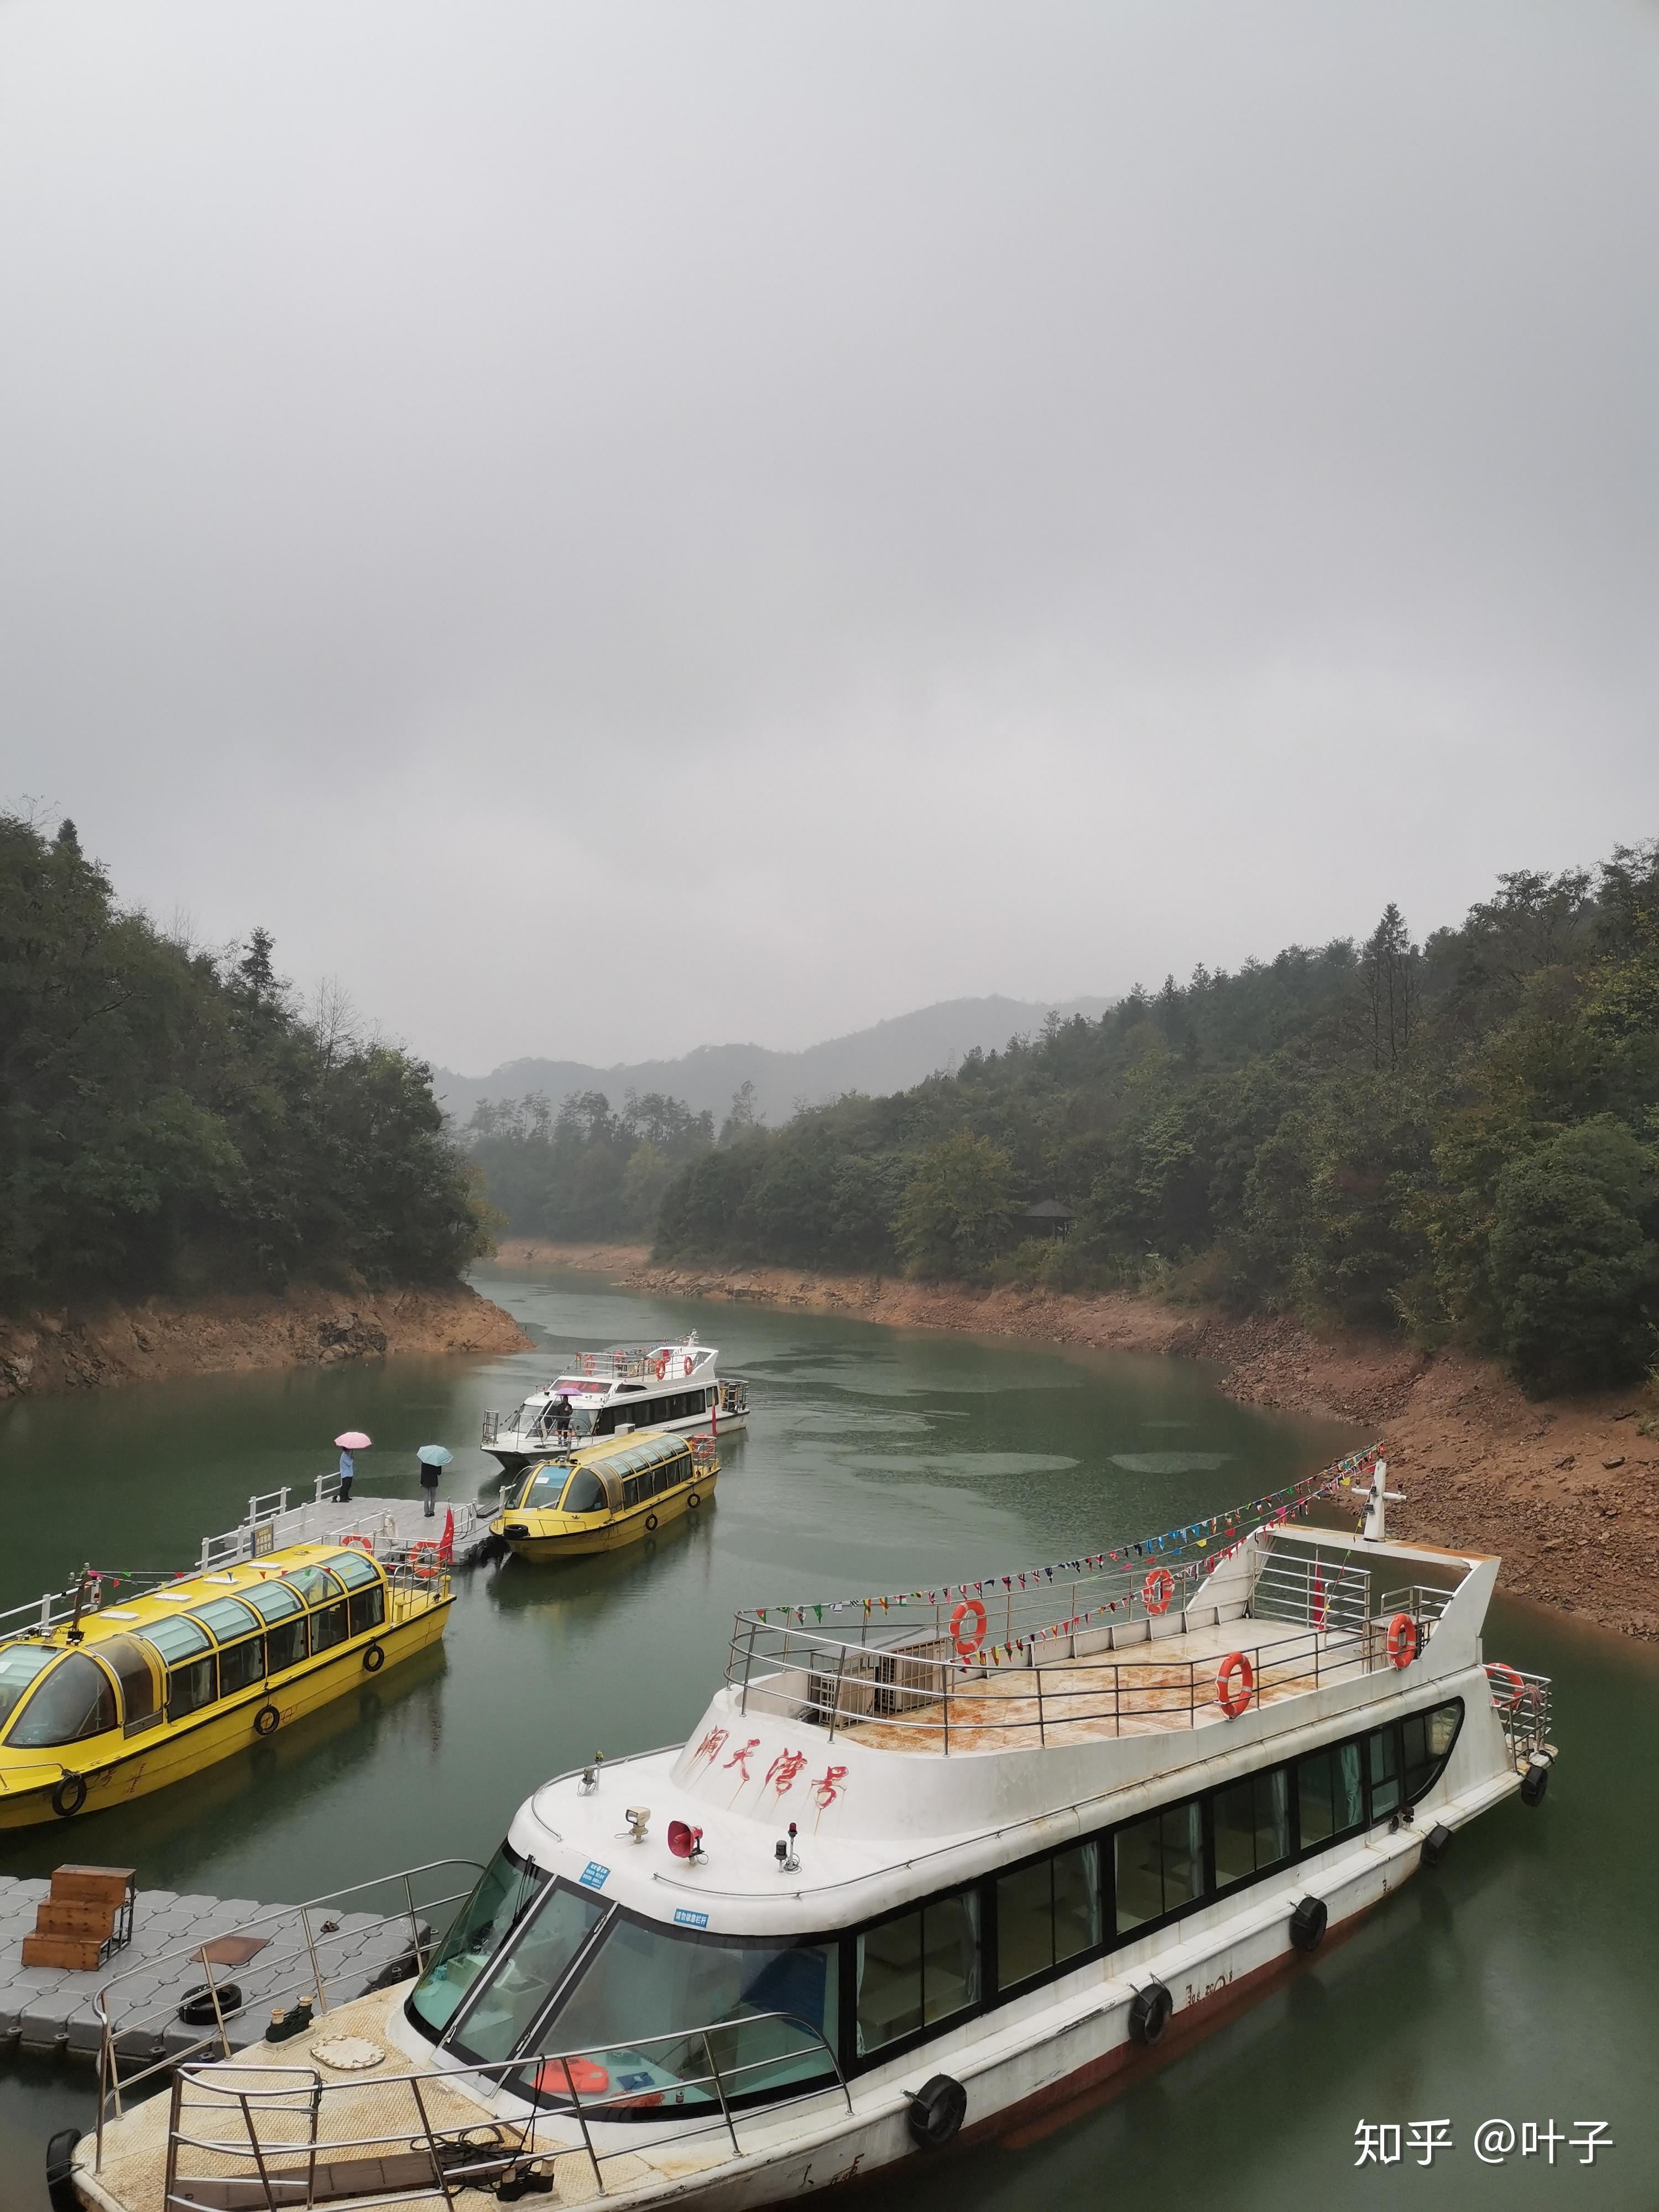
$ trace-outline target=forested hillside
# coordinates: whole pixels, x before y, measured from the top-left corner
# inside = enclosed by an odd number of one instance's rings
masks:
[[[1419,945],[1392,905],[1364,944],[1341,941],[1133,994],[1097,1022],[1077,1018],[895,1097],[848,1097],[773,1131],[738,1126],[679,1170],[659,1204],[657,1249],[664,1257],[721,1255],[973,1279],[1029,1277],[1062,1287],[1141,1285],[1458,1341],[1500,1354],[1534,1393],[1626,1380],[1655,1360],[1659,1277],[1659,845],[1620,850],[1596,872],[1511,875],[1457,927],[1438,929]],[[1016,1216],[1028,1203],[1051,1196],[1079,1216],[1065,1243],[1022,1239]]]
[[[0,813],[0,1308],[15,1311],[61,1297],[283,1285],[290,1280],[375,1286],[447,1281],[487,1244],[474,1171],[447,1136],[425,1066],[387,1046],[357,1040],[337,1001],[307,1018],[272,967],[270,940],[261,932],[222,957],[182,946],[117,903],[104,870],[83,855],[70,823],[49,839],[29,822]]]

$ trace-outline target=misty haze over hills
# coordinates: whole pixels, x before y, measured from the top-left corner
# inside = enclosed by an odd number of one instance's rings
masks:
[[[905,1089],[941,1069],[954,1070],[968,1051],[1000,1049],[1013,1035],[1038,1031],[1049,1012],[1097,1019],[1114,1002],[1107,997],[1083,997],[1058,1002],[1028,1002],[996,995],[945,1001],[802,1050],[781,1052],[746,1042],[703,1047],[681,1057],[600,1068],[562,1060],[525,1057],[505,1064],[483,1077],[468,1077],[439,1066],[433,1071],[434,1093],[450,1115],[464,1122],[481,1101],[498,1102],[540,1092],[555,1106],[574,1092],[598,1089],[619,1108],[628,1091],[665,1092],[720,1119],[744,1080],[755,1085],[757,1112],[775,1126],[787,1120],[799,1103],[819,1104],[851,1090],[877,1095]]]

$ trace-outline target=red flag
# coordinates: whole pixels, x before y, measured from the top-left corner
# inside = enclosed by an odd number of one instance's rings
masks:
[[[453,1508],[447,1508],[445,1525],[440,1548],[440,1557],[446,1561],[453,1561],[453,1547],[454,1528]]]

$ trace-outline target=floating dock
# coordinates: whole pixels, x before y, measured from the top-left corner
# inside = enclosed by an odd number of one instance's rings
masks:
[[[439,1498],[434,1518],[425,1517],[423,1499],[378,1497],[358,1492],[349,1500],[341,1499],[337,1474],[317,1477],[313,1497],[296,1500],[290,1488],[249,1498],[247,1513],[234,1528],[203,1540],[194,1571],[206,1572],[294,1544],[337,1542],[348,1535],[367,1538],[382,1560],[406,1554],[416,1543],[442,1541],[447,1514],[453,1514],[453,1561],[457,1566],[474,1561],[489,1540],[488,1522],[497,1504]]]
[[[22,1966],[21,1948],[51,1886],[46,1879],[0,1877],[0,2055],[66,2056],[96,2063],[103,2026],[94,2000],[103,1986],[155,1960],[153,1977],[137,1973],[121,1986],[120,2016],[141,2013],[146,2022],[146,2056],[167,2057],[201,2045],[204,2030],[178,2020],[178,2006],[208,1979],[204,1964],[180,1948],[210,1943],[258,1920],[262,1942],[247,1963],[214,1968],[222,1991],[233,1983],[240,1994],[240,2006],[225,2018],[228,2039],[236,2050],[260,2041],[274,2002],[294,1990],[295,1955],[306,1952],[307,1933],[301,1908],[264,1907],[254,1901],[144,1888],[137,1894],[131,1941],[90,1972]],[[323,1940],[331,2004],[341,2003],[413,1968],[410,1923],[373,1911],[335,1911],[324,1918],[312,1907],[311,1942]],[[422,1921],[419,1938],[429,1942],[429,1930]]]

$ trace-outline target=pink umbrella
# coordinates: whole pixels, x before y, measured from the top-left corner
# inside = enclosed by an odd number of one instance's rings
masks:
[[[372,1439],[365,1431],[349,1430],[337,1436],[333,1441],[336,1446],[343,1449],[354,1450],[366,1449],[371,1448]]]

